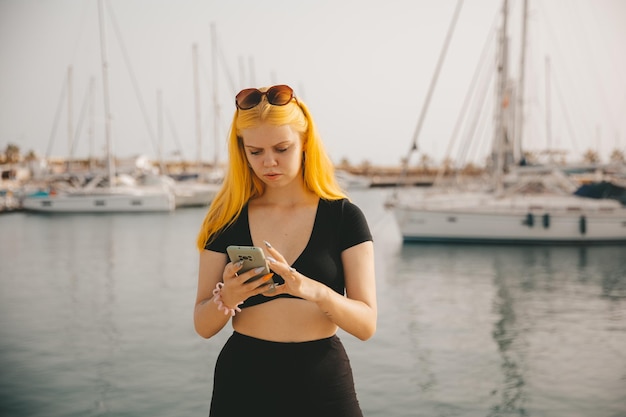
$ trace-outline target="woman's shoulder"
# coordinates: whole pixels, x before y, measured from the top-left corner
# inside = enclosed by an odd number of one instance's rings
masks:
[[[248,211],[248,207],[246,203],[237,217],[232,219],[228,224],[224,226],[213,235],[205,247],[207,249],[224,253],[226,252],[226,247],[233,242],[241,242],[249,240]]]
[[[341,248],[344,249],[365,241],[372,240],[372,237],[365,214],[357,205],[346,198],[341,198],[334,200],[320,200],[321,206],[326,208],[321,213],[330,228],[334,230],[340,238],[341,244]]]
[[[320,203],[328,207],[333,210],[336,210],[340,212],[346,212],[350,213],[355,212],[360,212],[361,210],[356,204],[352,202],[347,198],[343,198],[333,199],[320,199]]]
[[[358,205],[354,203],[347,198],[340,198],[331,200],[324,199],[320,199],[321,213],[325,213],[330,217],[334,218],[341,222],[349,221],[350,222],[356,221],[361,222],[366,222],[365,215]]]

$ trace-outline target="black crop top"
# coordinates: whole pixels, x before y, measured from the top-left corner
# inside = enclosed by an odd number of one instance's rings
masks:
[[[358,207],[346,199],[336,200],[328,200],[320,199],[318,205],[312,233],[304,250],[292,265],[297,270],[304,275],[328,286],[338,293],[344,295],[345,283],[341,254],[343,250],[372,239],[365,216]],[[253,245],[252,241],[248,218],[248,206],[245,205],[240,215],[232,225],[218,233],[214,240],[206,245],[205,249],[226,254],[227,245]],[[281,294],[274,297],[258,295],[249,298],[239,307],[244,308],[260,304],[278,298],[299,298],[288,294]],[[278,285],[284,283],[283,278],[276,274],[273,278]]]

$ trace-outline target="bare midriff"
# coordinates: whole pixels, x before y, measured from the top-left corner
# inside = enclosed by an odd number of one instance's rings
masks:
[[[302,342],[323,339],[333,336],[339,328],[312,302],[300,299],[289,299],[281,298],[244,309],[233,318],[233,329],[242,334],[260,339],[278,342]]]

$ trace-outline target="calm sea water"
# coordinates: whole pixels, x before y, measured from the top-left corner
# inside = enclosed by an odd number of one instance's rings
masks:
[[[366,343],[340,332],[352,361],[360,401],[367,416],[473,416],[626,417],[626,246],[576,247],[546,247],[447,245],[402,245],[394,219],[381,207],[385,190],[353,192],[353,198],[365,211],[375,237],[380,322],[376,336]],[[204,209],[188,209],[169,214],[117,215],[37,215],[21,213],[0,216],[0,416],[207,416],[215,358],[230,332],[228,327],[213,339],[203,340],[193,331],[192,318],[198,258],[193,243]]]

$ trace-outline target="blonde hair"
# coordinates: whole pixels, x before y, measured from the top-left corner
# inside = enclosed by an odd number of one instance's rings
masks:
[[[233,223],[249,200],[262,195],[265,189],[263,182],[254,174],[248,165],[241,135],[243,129],[254,127],[262,123],[267,123],[277,126],[290,125],[299,133],[303,143],[303,177],[305,187],[322,199],[335,200],[347,197],[336,181],[334,173],[334,167],[324,148],[323,143],[307,107],[301,100],[296,99],[284,106],[270,105],[264,97],[260,104],[248,110],[236,110],[233,119],[228,138],[229,163],[222,186],[210,205],[197,238],[197,248],[203,250],[206,244],[212,240],[217,233]]]

